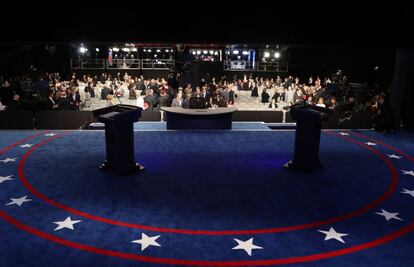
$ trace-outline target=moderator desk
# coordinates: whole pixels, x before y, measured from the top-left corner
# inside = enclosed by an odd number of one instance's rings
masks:
[[[160,109],[165,112],[167,121],[167,129],[176,130],[230,130],[232,127],[232,114],[238,110],[233,107],[222,108],[208,109],[185,109],[178,107],[164,107]]]

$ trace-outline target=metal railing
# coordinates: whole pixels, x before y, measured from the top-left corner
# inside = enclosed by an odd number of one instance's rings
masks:
[[[173,59],[143,59],[141,60],[142,64],[142,69],[162,70],[167,70],[171,68],[175,67],[175,60]]]
[[[107,69],[140,69],[141,64],[139,59],[113,59],[112,61],[112,65],[111,63],[107,61],[106,64]]]
[[[286,62],[257,62],[257,69],[258,71],[271,72],[288,72],[288,63]]]
[[[255,62],[251,61],[230,60],[229,60],[225,61],[224,62],[224,70],[233,71],[238,71],[255,70]]]
[[[101,59],[71,59],[70,63],[71,65],[71,69],[105,69],[105,60]]]

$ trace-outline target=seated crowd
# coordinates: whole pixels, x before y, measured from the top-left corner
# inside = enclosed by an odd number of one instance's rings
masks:
[[[298,77],[289,76],[283,79],[279,75],[274,78],[262,78],[244,75],[242,79],[235,77],[228,79],[224,77],[210,79],[208,75],[199,82],[199,86],[194,87],[188,82],[185,87],[180,87],[180,75],[169,75],[167,79],[146,79],[142,76],[138,77],[132,77],[126,72],[123,76],[119,73],[113,76],[103,73],[99,76],[85,75],[78,77],[74,72],[68,80],[62,80],[59,73],[47,73],[40,76],[37,81],[32,81],[26,76],[17,77],[12,80],[1,79],[1,96],[5,95],[4,92],[9,92],[10,101],[2,101],[0,97],[0,110],[24,110],[20,95],[29,90],[36,92],[45,101],[42,109],[57,110],[80,110],[84,107],[88,107],[88,103],[94,98],[106,101],[107,106],[113,105],[120,102],[116,98],[136,100],[136,105],[146,110],[151,110],[163,107],[199,108],[224,107],[235,105],[235,100],[242,91],[248,91],[252,102],[260,101],[265,108],[280,110],[300,101],[304,101],[308,104],[337,110],[339,106],[345,107],[346,111],[352,111],[355,107],[352,95],[345,95],[340,91],[333,93],[326,89],[332,81],[329,77],[323,79],[310,77],[307,82],[301,83]],[[388,129],[392,119],[392,112],[385,93],[377,93],[365,104],[365,109],[373,112],[373,119],[378,128]],[[345,126],[351,115],[346,113],[340,120]]]

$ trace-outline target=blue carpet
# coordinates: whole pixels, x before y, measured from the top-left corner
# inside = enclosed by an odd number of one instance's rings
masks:
[[[141,128],[153,131],[135,131],[136,159],[147,168],[140,174],[119,178],[95,168],[104,160],[104,131],[54,131],[58,136],[48,136],[38,131],[0,132],[0,175],[13,177],[0,183],[0,266],[155,266],[182,265],[225,266],[290,264],[294,266],[414,266],[414,236],[412,232],[414,217],[414,196],[401,193],[403,189],[414,190],[414,177],[403,172],[413,170],[414,137],[405,133],[383,135],[369,131],[355,131],[343,136],[336,131],[323,131],[321,143],[321,160],[324,167],[312,173],[303,173],[284,170],[282,165],[292,157],[294,131],[262,131],[263,124],[240,123],[240,128],[251,131],[162,131],[163,123],[143,123]],[[57,226],[69,216],[79,223],[73,224],[74,230],[66,228],[55,230]],[[238,249],[238,242],[250,240],[257,246],[248,256],[248,250]],[[348,234],[338,238],[324,240],[331,227],[338,233]],[[377,213],[382,210],[397,213],[396,218],[388,220]],[[143,239],[142,233],[152,240],[148,247],[130,241]],[[24,196],[31,200],[20,205],[4,205]],[[403,158],[387,158],[391,153]],[[1,160],[17,158],[4,164]],[[368,141],[376,145],[367,146]]]

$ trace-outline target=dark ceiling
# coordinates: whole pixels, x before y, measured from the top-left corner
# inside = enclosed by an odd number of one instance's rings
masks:
[[[2,28],[2,44],[37,42],[158,42],[181,43],[272,43],[295,45],[326,46],[348,46],[390,48],[412,46],[412,20],[413,8],[401,1],[364,3],[364,1],[333,1],[324,3],[291,1],[283,4],[273,1],[262,2],[256,1],[241,1],[233,3],[191,2],[178,5],[174,2],[167,4],[163,1],[143,5],[141,0],[134,4],[105,2],[86,5],[76,5],[68,3],[46,5],[41,7],[29,3],[23,10],[20,6],[12,7],[1,18]]]

